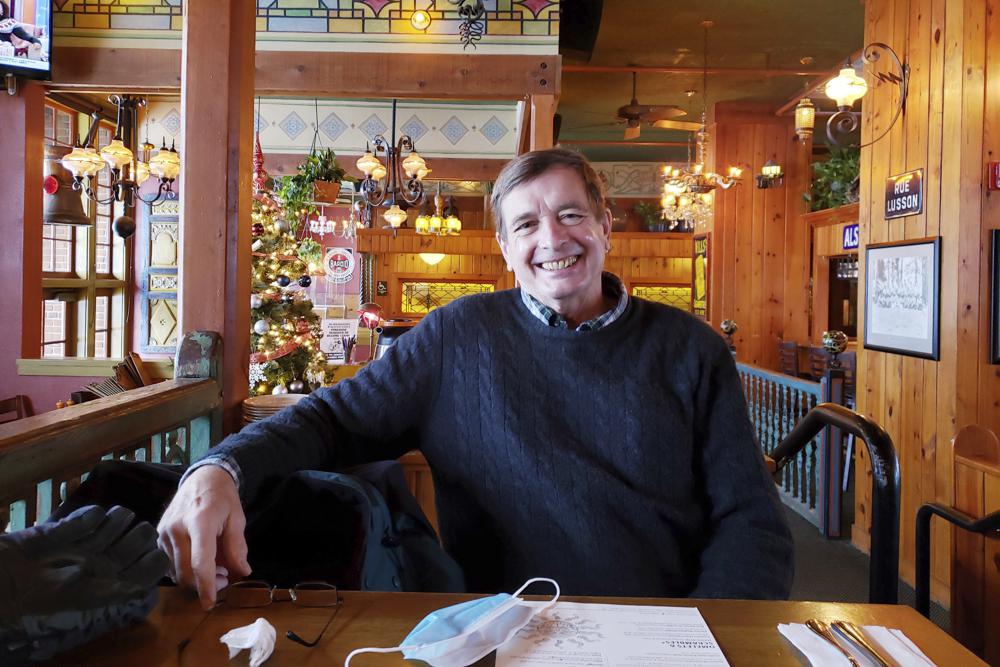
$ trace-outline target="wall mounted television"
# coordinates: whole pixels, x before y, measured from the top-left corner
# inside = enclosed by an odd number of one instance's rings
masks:
[[[52,0],[0,0],[0,76],[8,74],[23,77],[47,80],[51,79],[52,19]]]

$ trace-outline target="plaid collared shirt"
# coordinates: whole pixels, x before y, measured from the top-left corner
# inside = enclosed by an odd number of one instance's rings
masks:
[[[582,323],[574,330],[578,331],[595,331],[607,326],[620,317],[627,307],[629,298],[623,284],[617,276],[605,271],[602,275],[602,288],[604,296],[618,300],[615,307],[597,317]],[[522,300],[530,312],[540,320],[550,326],[568,328],[568,323],[565,318],[552,309],[539,301],[522,289],[521,294]]]

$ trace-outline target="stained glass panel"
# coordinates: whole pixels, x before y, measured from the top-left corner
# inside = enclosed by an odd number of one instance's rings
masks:
[[[403,313],[424,314],[436,308],[447,304],[463,296],[471,294],[492,293],[495,288],[493,283],[437,282],[402,282],[402,309]]]
[[[671,306],[687,311],[691,311],[691,288],[688,286],[680,286],[647,285],[643,286],[633,286],[631,292],[632,296],[636,296],[647,300]]]

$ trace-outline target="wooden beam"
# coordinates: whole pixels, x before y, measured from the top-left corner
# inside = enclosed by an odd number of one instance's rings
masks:
[[[456,55],[368,53],[262,51],[257,55],[255,88],[258,95],[305,95],[338,98],[378,97],[512,100],[535,94],[558,94],[560,87],[560,56],[538,56],[467,54]]]
[[[8,259],[0,263],[0,279],[5,287],[0,293],[0,310],[8,322],[17,322],[20,326],[8,326],[6,334],[0,338],[0,356],[11,366],[17,357],[39,357],[41,348],[41,276],[42,194],[40,186],[42,180],[44,147],[43,126],[44,87],[34,82],[22,82],[17,96],[0,95],[0,168],[0,179],[4,193],[4,214],[0,220],[0,228],[4,233],[5,243],[4,254]]]
[[[531,124],[529,146],[532,151],[553,147],[553,117],[556,105],[555,95],[534,94],[529,97]]]
[[[181,204],[181,239],[183,263],[180,269],[179,302],[181,331],[203,330],[221,332],[224,342],[222,381],[225,431],[234,430],[239,424],[242,400],[248,395],[250,264],[251,154],[253,107],[254,14],[239,0],[188,0],[185,7],[183,40],[182,133],[184,138]]]
[[[507,159],[429,157],[424,154],[432,171],[430,180],[458,180],[481,181],[495,180]],[[297,165],[303,161],[305,154],[295,153],[265,153],[265,169],[273,176],[289,175],[295,173]],[[360,179],[362,175],[355,165],[360,154],[337,153],[338,164],[346,170],[349,175]]]
[[[568,139],[560,141],[560,145],[575,146],[630,146],[653,147],[685,147],[689,145],[689,142],[671,141],[665,141],[661,142],[651,141],[608,140],[575,140]]]
[[[133,49],[54,46],[53,51],[53,74],[49,89],[103,92],[179,92],[181,84],[181,51],[170,49]]]
[[[562,73],[629,73],[633,72],[642,73],[681,74],[703,75],[706,71],[703,67],[693,66],[610,66],[579,64],[563,64]],[[708,67],[707,75],[740,76],[758,78],[762,77],[767,78],[790,76],[828,76],[826,70],[796,70],[772,68],[750,68]]]

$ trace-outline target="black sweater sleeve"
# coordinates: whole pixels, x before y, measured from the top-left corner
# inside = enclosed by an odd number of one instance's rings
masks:
[[[299,470],[314,469],[336,469],[373,461],[396,458],[419,445],[418,434],[420,423],[436,398],[440,373],[441,340],[438,314],[432,312],[414,329],[398,339],[387,355],[363,368],[356,376],[317,390],[298,403],[265,420],[252,423],[211,450],[207,456],[224,455],[237,463],[242,477],[241,495],[244,503],[251,503],[261,487]]]
[[[709,507],[706,542],[700,556],[700,571],[691,598],[788,599],[794,572],[792,541],[774,483],[767,473],[748,413],[744,395],[732,357],[720,339],[712,340],[713,359],[698,391],[700,459],[701,473]]]
[[[23,40],[30,42],[34,44],[41,44],[40,40],[27,32],[21,26],[17,26],[13,28],[12,33],[15,36]]]

